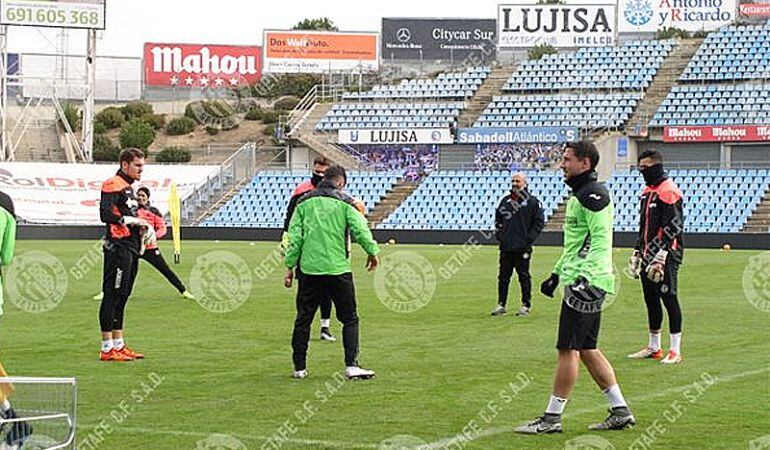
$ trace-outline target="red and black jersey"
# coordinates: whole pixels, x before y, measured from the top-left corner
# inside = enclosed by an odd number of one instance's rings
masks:
[[[298,201],[303,195],[312,190],[316,188],[316,187],[311,180],[309,180],[302,183],[296,187],[290,199],[287,209],[286,216],[283,228],[283,231],[287,231],[292,217]]]
[[[684,248],[683,239],[684,222],[683,207],[683,194],[673,181],[664,176],[659,183],[646,187],[640,196],[640,223],[638,240],[635,248],[642,253],[645,266],[654,257],[658,250],[662,249],[668,251],[668,258],[678,263],[682,262]]]
[[[148,205],[144,206],[139,206],[137,212],[137,216],[147,221],[154,229],[157,239],[160,239],[167,234],[167,227],[162,214],[157,208]],[[157,248],[157,244],[148,244],[145,250],[151,250]]]
[[[132,216],[137,217],[138,202],[132,187],[133,180],[125,174],[119,170],[117,174],[104,182],[101,189],[100,216],[101,221],[106,224],[106,238],[111,243],[128,245],[138,252],[140,247],[140,232],[138,227],[127,227],[121,219],[125,216]]]

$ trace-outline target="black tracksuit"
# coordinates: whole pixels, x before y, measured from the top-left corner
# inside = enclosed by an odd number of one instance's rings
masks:
[[[529,270],[532,251],[532,245],[544,227],[544,218],[541,203],[526,189],[517,194],[512,193],[503,197],[495,213],[495,228],[500,250],[498,284],[498,303],[502,306],[506,306],[510,281],[515,268],[522,291],[522,304],[527,307],[531,307],[531,277]]]
[[[642,271],[641,280],[648,313],[649,330],[661,330],[663,316],[661,300],[668,313],[670,333],[675,334],[682,331],[682,315],[678,297],[678,269],[683,259],[683,233],[684,225],[682,193],[672,181],[664,175],[645,188],[640,198],[640,223],[638,240],[635,249],[642,254]],[[646,277],[646,270],[659,250],[666,250],[668,254],[665,265],[664,278],[661,283],[654,283]]]
[[[100,217],[106,228],[106,240],[104,246],[104,266],[102,290],[104,295],[100,308],[99,317],[101,331],[106,332],[123,329],[124,311],[136,277],[140,247],[140,233],[137,227],[130,227],[124,224],[122,218],[129,216],[136,217],[138,204],[132,186],[133,180],[120,170],[116,175],[103,183],[101,191]]]

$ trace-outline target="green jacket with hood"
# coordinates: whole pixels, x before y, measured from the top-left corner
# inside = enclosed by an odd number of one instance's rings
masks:
[[[285,256],[285,267],[293,268],[299,265],[303,274],[318,275],[340,275],[351,271],[350,258],[350,235],[371,256],[379,253],[379,249],[363,215],[355,208],[354,199],[335,187],[329,181],[322,181],[315,190],[309,192],[300,198],[295,209],[288,228],[289,244]]]

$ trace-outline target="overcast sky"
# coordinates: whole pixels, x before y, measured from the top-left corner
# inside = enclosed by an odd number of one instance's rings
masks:
[[[496,18],[499,0],[474,0],[470,2],[443,0],[390,0],[360,1],[316,0],[252,1],[220,0],[213,1],[167,0],[107,0],[106,30],[102,32],[97,47],[98,55],[141,57],[143,42],[251,45],[262,45],[262,29],[287,29],[303,18],[328,16],[344,31],[379,31],[382,17],[442,17],[465,18]],[[8,51],[52,53],[56,50],[58,29],[10,27]],[[69,54],[84,53],[87,32],[81,30],[69,30]],[[580,0],[568,2],[578,4],[605,4],[614,2],[603,0]],[[535,3],[534,0],[516,0],[503,3]]]

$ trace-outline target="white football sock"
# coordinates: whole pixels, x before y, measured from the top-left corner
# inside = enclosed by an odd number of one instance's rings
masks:
[[[654,351],[660,350],[661,346],[661,332],[655,333],[650,332],[649,335],[649,342],[648,347]]]
[[[102,340],[101,351],[103,352],[107,352],[114,348],[114,344],[112,340],[110,339],[108,340]]]
[[[329,328],[330,324],[330,319],[321,319],[321,327],[324,328]]]
[[[566,407],[567,399],[551,395],[549,401],[547,408],[545,412],[549,414],[561,415]]]
[[[680,331],[680,333],[671,334],[670,337],[670,343],[671,341],[670,349],[675,351],[678,355],[682,352],[680,351],[681,339],[682,335]]]
[[[125,346],[124,339],[122,338],[118,338],[113,340],[115,349],[120,350]]]
[[[609,387],[603,391],[608,400],[610,404],[611,408],[622,407],[627,407],[627,404],[624,398],[618,385],[616,384]]]

